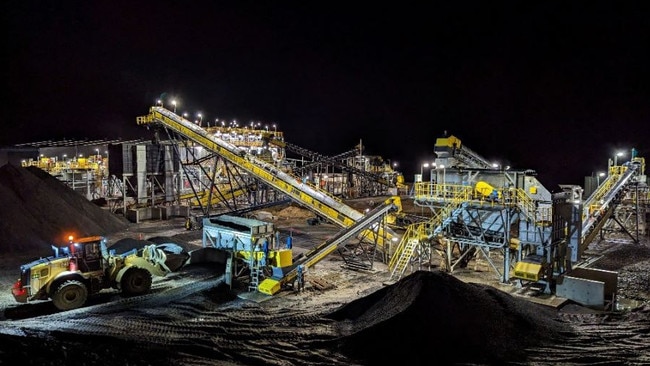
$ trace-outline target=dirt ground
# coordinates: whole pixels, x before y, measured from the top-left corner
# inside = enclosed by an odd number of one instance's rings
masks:
[[[650,244],[646,238],[639,244],[620,239],[596,243],[593,250],[602,254],[601,268],[619,271],[619,294],[628,306],[624,311],[597,311],[570,304],[557,308],[543,306],[524,298],[515,284],[498,284],[486,266],[470,264],[466,270],[451,274],[439,271],[417,271],[393,283],[385,264],[375,260],[372,270],[352,270],[345,267],[336,252],[307,270],[305,291],[285,290],[274,296],[246,292],[246,284],[237,281],[231,289],[223,283],[223,269],[215,266],[190,266],[163,278],[155,279],[152,294],[126,299],[110,291],[94,298],[84,308],[58,313],[49,302],[20,305],[13,300],[10,289],[18,274],[18,265],[31,259],[28,253],[4,258],[0,267],[0,365],[193,365],[368,365],[392,363],[416,365],[434,364],[513,365],[650,365]],[[309,211],[293,208],[263,213],[283,235],[293,234],[295,255],[317,245],[340,229],[330,224],[311,226],[304,223]],[[133,224],[110,238],[111,245],[124,238],[170,237],[196,247],[201,246],[201,231],[185,231],[182,219]],[[378,202],[365,200],[349,203],[359,211]],[[407,201],[405,205],[417,213],[427,214]]]

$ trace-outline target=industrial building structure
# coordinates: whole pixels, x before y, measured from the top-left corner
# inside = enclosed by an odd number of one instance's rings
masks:
[[[647,235],[647,223],[650,215],[649,196],[644,158],[633,155],[630,160],[619,165],[610,165],[608,174],[590,194],[585,197],[583,188],[573,185],[562,185],[563,192],[552,194],[536,179],[534,171],[507,169],[491,163],[463,145],[457,137],[451,136],[437,139],[434,150],[437,156],[430,182],[415,182],[413,199],[417,205],[430,208],[434,213],[431,220],[411,225],[403,236],[389,264],[394,278],[399,279],[407,269],[429,262],[434,254],[442,257],[444,267],[450,271],[465,266],[471,257],[479,257],[485,261],[502,282],[518,281],[523,285],[535,286],[540,292],[553,293],[588,306],[603,308],[613,303],[617,284],[616,273],[589,268],[585,252],[590,243],[607,230],[624,232],[637,243],[640,235]]]
[[[178,138],[174,135],[162,136],[156,132],[153,139],[122,140],[46,141],[21,144],[2,149],[4,161],[25,167],[35,166],[51,174],[90,200],[105,199],[113,211],[123,212],[131,221],[138,222],[147,219],[174,216],[196,216],[196,222],[200,224],[201,218],[215,212],[232,211],[257,207],[282,200],[278,193],[228,161],[193,141]],[[318,186],[333,196],[344,198],[392,195],[406,192],[403,176],[380,157],[364,155],[362,145],[331,158],[285,142],[281,131],[251,125],[250,127],[224,126],[204,127],[208,133],[241,149],[250,155],[300,177],[303,182]]]
[[[632,237],[644,231],[648,197],[644,158],[635,156],[623,164],[610,167],[609,175],[588,198],[583,199],[583,189],[577,186],[563,186],[564,192],[552,195],[536,178],[532,170],[515,171],[494,166],[461,143],[455,136],[438,139],[435,146],[437,174],[430,182],[415,182],[413,198],[416,203],[432,209],[432,219],[409,225],[401,235],[381,226],[384,216],[365,232],[372,231],[371,240],[375,244],[373,253],[380,253],[397,280],[415,262],[420,263],[431,258],[434,252],[443,257],[449,270],[478,254],[484,256],[503,282],[514,280],[538,286],[542,292],[560,292],[568,298],[591,306],[604,307],[611,303],[616,285],[616,275],[580,266],[585,249],[608,221],[624,197],[636,194],[636,224]],[[293,175],[272,162],[265,161],[197,126],[161,106],[151,107],[149,115],[138,117],[138,124],[157,127],[167,133],[195,142],[282,194],[347,230],[364,221],[364,215],[335,199],[318,186]],[[327,245],[316,247],[307,259],[320,257],[333,250]],[[498,266],[492,260],[492,253],[501,254],[502,264]],[[286,143],[277,143],[278,147],[286,147]]]
[[[198,222],[204,229],[204,245],[233,250],[233,260],[240,260],[249,269],[252,287],[269,294],[277,292],[282,284],[294,278],[297,265],[312,265],[337,249],[343,256],[346,239],[359,238],[365,249],[346,259],[347,266],[370,269],[376,257],[387,263],[394,281],[401,278],[405,273],[436,262],[451,272],[477,257],[483,258],[502,282],[518,281],[522,286],[532,286],[544,293],[554,293],[585,305],[602,308],[611,305],[616,288],[616,274],[589,268],[585,250],[594,239],[609,232],[625,232],[633,241],[646,234],[650,199],[643,157],[633,155],[629,161],[611,164],[607,175],[590,185],[588,195],[580,186],[562,186],[564,192],[551,194],[536,178],[533,170],[514,170],[491,163],[467,147],[456,136],[445,136],[436,140],[434,148],[436,160],[428,183],[419,175],[410,190],[401,175],[380,159],[363,155],[362,145],[338,155],[327,157],[286,142],[282,133],[275,130],[219,126],[204,128],[157,104],[150,108],[149,114],[137,118],[137,124],[153,129],[150,141],[110,142],[104,145],[85,147],[95,154],[54,159],[38,149],[39,158],[23,161],[24,166],[36,165],[69,182],[71,170],[74,190],[85,189],[88,198],[104,197],[134,221],[178,215],[188,217],[198,209]],[[231,227],[223,228],[223,220],[210,218],[217,211],[237,214],[289,199],[312,211],[318,216],[341,227],[341,233],[314,248],[298,261],[280,259],[270,275],[262,270],[265,257],[255,254],[264,250],[256,238],[242,247],[222,243],[219,238],[233,236]],[[361,213],[343,203],[343,197],[407,196],[417,205],[430,209],[430,219],[411,223],[398,232],[387,225],[392,214],[400,209],[399,200],[389,199],[369,213]],[[248,231],[265,225],[238,223]],[[238,273],[234,263],[228,273]],[[252,238],[257,236],[247,232],[242,235]]]

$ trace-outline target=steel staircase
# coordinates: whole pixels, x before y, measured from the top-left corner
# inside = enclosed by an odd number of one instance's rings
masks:
[[[427,221],[409,225],[389,263],[389,269],[392,269],[391,274],[391,280],[399,280],[405,272],[406,268],[422,238],[426,238],[430,239],[436,236],[456,218],[460,215],[461,209],[468,204],[464,199],[464,195],[459,195],[450,200],[449,204],[440,209],[431,219]]]

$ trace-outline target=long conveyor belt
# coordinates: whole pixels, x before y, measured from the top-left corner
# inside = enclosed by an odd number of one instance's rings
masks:
[[[304,156],[309,157],[318,162],[331,164],[345,171],[368,178],[377,183],[390,187],[396,185],[395,183],[388,180],[381,176],[381,174],[376,173],[360,169],[341,162],[340,157],[327,157],[309,150],[287,142],[275,139],[273,135],[269,134],[265,134],[262,139],[266,142]]]
[[[297,277],[297,267],[300,265],[307,267],[311,267],[334,251],[343,243],[347,240],[355,236],[380,220],[387,212],[398,209],[393,201],[389,199],[368,213],[350,227],[342,229],[335,235],[316,247],[307,252],[304,256],[300,258],[290,267],[286,273],[279,273],[270,278],[265,279],[259,286],[259,291],[266,294],[272,295],[278,292],[283,284],[291,282]],[[276,268],[275,270],[285,272],[284,268]]]
[[[610,217],[612,213],[610,206],[614,200],[620,193],[632,180],[632,179],[638,172],[639,167],[635,164],[626,163],[626,165],[614,167],[618,170],[616,174],[611,174],[603,183],[585,202],[586,213],[583,216],[582,231],[583,239],[580,246],[585,247],[590,243],[593,238],[592,231],[599,229],[604,223],[603,221]],[[623,170],[621,175],[619,170]]]
[[[309,184],[303,182],[298,178],[280,170],[276,166],[259,159],[236,146],[209,133],[204,129],[163,107],[151,106],[148,115],[137,117],[137,125],[158,124],[197,143],[212,152],[231,162],[261,181],[282,192],[298,203],[344,228],[350,227],[363,217],[363,214],[348,206],[327,192]],[[396,235],[388,229],[382,229],[365,236],[373,240],[381,246]]]
[[[491,169],[493,168],[491,163],[475,152],[462,144],[458,138],[454,136],[447,136],[449,137],[438,138],[434,147],[434,151],[438,157],[443,159],[454,158],[461,166],[465,166],[470,168]]]

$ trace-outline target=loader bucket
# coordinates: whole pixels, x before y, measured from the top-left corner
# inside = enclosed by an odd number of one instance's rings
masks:
[[[195,264],[216,263],[225,265],[227,260],[229,256],[228,252],[220,249],[212,248],[200,248],[189,252],[189,259],[184,265]]]
[[[189,253],[182,253],[178,254],[170,253],[166,253],[166,257],[165,264],[170,270],[170,271],[175,272],[183,267],[187,262],[190,257]]]

